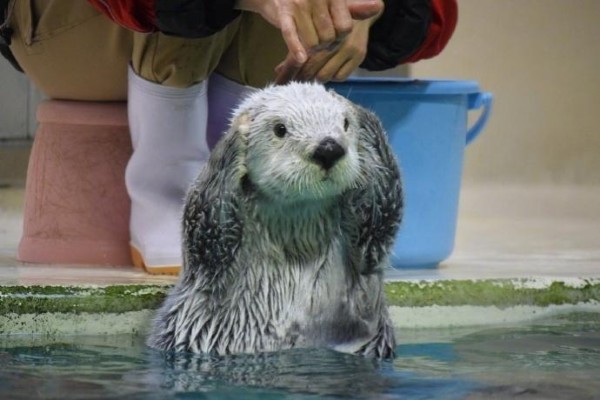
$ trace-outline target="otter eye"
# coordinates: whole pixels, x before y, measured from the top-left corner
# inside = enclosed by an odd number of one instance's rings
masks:
[[[344,131],[348,131],[347,130],[349,126],[349,122],[347,118],[345,118],[344,121]]]
[[[287,133],[287,129],[285,125],[281,123],[279,123],[274,126],[273,131],[277,137],[282,137]]]

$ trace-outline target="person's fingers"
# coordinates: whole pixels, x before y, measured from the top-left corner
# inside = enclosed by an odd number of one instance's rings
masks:
[[[294,15],[294,19],[296,24],[296,29],[301,42],[304,46],[305,51],[308,52],[315,47],[319,45],[320,41],[320,35],[313,19],[313,16],[310,9],[302,7],[302,8],[297,9]]]
[[[283,1],[279,3],[279,12],[282,34],[288,48],[295,56],[296,60],[301,63],[307,60],[309,51],[318,46],[321,40],[318,28],[315,24],[313,13],[315,7],[310,0],[298,0],[294,1]],[[331,35],[332,25],[328,13],[324,16],[319,16],[320,23],[324,30],[323,35],[329,40]],[[322,3],[322,0],[318,0],[318,4]],[[300,50],[299,46],[303,47]]]
[[[336,81],[343,81],[347,79],[358,67],[363,60],[359,61],[354,58],[352,59],[348,59],[337,71],[334,75],[329,78],[329,80]]]
[[[318,34],[319,42],[321,45],[330,43],[336,40],[337,34],[336,30],[334,26],[333,15],[331,15],[328,6],[328,1],[315,1],[312,11],[312,19],[315,27]],[[336,2],[340,2],[345,3],[345,0],[333,0]]]
[[[370,23],[367,21],[358,21],[350,36],[343,43],[337,51],[338,58],[330,60],[329,64],[324,66],[323,71],[324,77],[334,80],[344,80],[350,76],[360,65],[364,60],[367,54],[368,34]],[[332,68],[336,71],[332,73]],[[322,77],[316,77],[319,79]]]
[[[329,12],[330,12],[336,34],[336,39],[339,40],[344,38],[351,32],[353,25],[352,17],[348,7],[345,0],[333,0],[330,6]]]
[[[332,80],[335,74],[337,73],[337,61],[336,64],[330,67],[329,64],[328,64],[315,75],[314,80],[324,84]]]
[[[326,82],[332,80],[345,80],[361,64],[366,55],[366,42],[369,34],[364,30],[365,24],[359,21],[355,31],[344,41],[339,45],[309,56],[309,58],[296,75],[296,79],[307,80],[315,79],[321,82]]]
[[[282,63],[275,68],[276,83],[280,84],[294,80],[311,80],[316,79],[322,82],[333,80],[342,80],[348,77],[360,64],[365,59],[370,22],[366,20],[358,21],[352,25],[350,34],[343,38],[336,37],[332,41],[327,30],[332,30],[333,19],[327,22],[325,17],[319,24],[317,15],[322,15],[323,11],[315,11],[316,14],[307,14],[306,10],[320,10],[318,3],[323,0],[315,0],[313,5],[309,4],[311,0],[285,3],[280,15],[288,17],[281,19],[284,38],[290,49],[290,53]],[[372,16],[382,11],[382,0],[348,0],[356,12],[360,11],[368,15]],[[331,8],[327,10],[338,17],[343,14],[339,5],[336,5],[338,1],[344,2],[347,0],[329,0]],[[290,47],[286,38],[296,46],[300,44],[303,48],[303,52],[297,50],[297,47]]]
[[[315,79],[320,82],[324,83],[333,80],[343,80],[350,76],[360,64],[364,57],[361,56],[360,52],[356,52],[351,48],[343,48],[332,54],[323,62],[318,70],[313,72],[311,79]],[[303,75],[305,71],[299,71],[298,76]],[[303,76],[303,78],[308,79],[308,76]]]
[[[346,7],[351,15],[352,19],[358,20],[362,20],[370,18],[375,16],[382,12],[384,8],[384,4],[382,0],[348,0]]]
[[[296,24],[292,15],[282,11],[280,14],[280,27],[283,38],[289,51],[298,63],[303,63],[308,59],[307,53],[303,44],[300,40],[296,27]]]
[[[332,52],[323,51],[311,56],[308,60],[297,73],[295,79],[303,81],[307,81],[316,79],[320,81],[330,75],[336,72],[335,67],[335,62],[330,63],[333,58],[339,59],[341,57],[337,54]],[[323,68],[331,63],[331,64],[328,71],[323,71]],[[333,69],[333,73],[329,71]],[[323,74],[323,78],[319,77]]]
[[[275,68],[276,76],[275,84],[284,84],[293,80],[302,81],[307,81],[316,80],[323,83],[333,80],[337,81],[347,79],[360,64],[364,58],[364,54],[356,49],[351,47],[333,51],[322,51],[312,54],[304,65],[297,64],[294,59],[290,56]]]

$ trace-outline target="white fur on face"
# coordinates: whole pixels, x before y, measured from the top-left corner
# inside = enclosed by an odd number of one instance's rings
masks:
[[[351,104],[339,96],[328,92],[322,85],[314,83],[292,83],[285,86],[273,86],[252,95],[242,103],[236,114],[246,113],[250,116],[246,159],[249,177],[252,182],[261,192],[269,197],[287,201],[317,199],[339,194],[355,184],[359,174],[359,160],[357,152],[358,130],[356,115]],[[346,153],[331,169],[325,170],[311,159],[316,148],[324,138],[332,138],[345,149]],[[283,124],[287,131],[283,137],[278,137],[274,131],[276,124]],[[345,130],[346,119],[349,124]]]

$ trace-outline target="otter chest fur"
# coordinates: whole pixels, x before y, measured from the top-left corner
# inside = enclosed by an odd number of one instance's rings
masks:
[[[402,197],[399,170],[380,123],[374,115],[317,84],[294,83],[289,85],[269,87],[248,97],[235,113],[231,129],[215,148],[208,163],[190,189],[186,202],[183,225],[183,245],[184,265],[180,279],[159,311],[149,341],[156,348],[223,354],[279,350],[297,347],[325,347],[379,357],[388,357],[393,354],[394,338],[384,301],[382,273],[402,215]]]

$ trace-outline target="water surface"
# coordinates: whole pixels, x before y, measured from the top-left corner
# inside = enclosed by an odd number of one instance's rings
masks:
[[[269,354],[220,357],[164,354],[145,347],[141,337],[125,336],[93,337],[64,337],[51,340],[37,337],[0,337],[0,399],[266,399],[523,399],[600,399],[600,314],[576,314],[523,326],[453,330],[398,331],[399,342],[396,360],[381,362],[326,350],[295,350]]]

